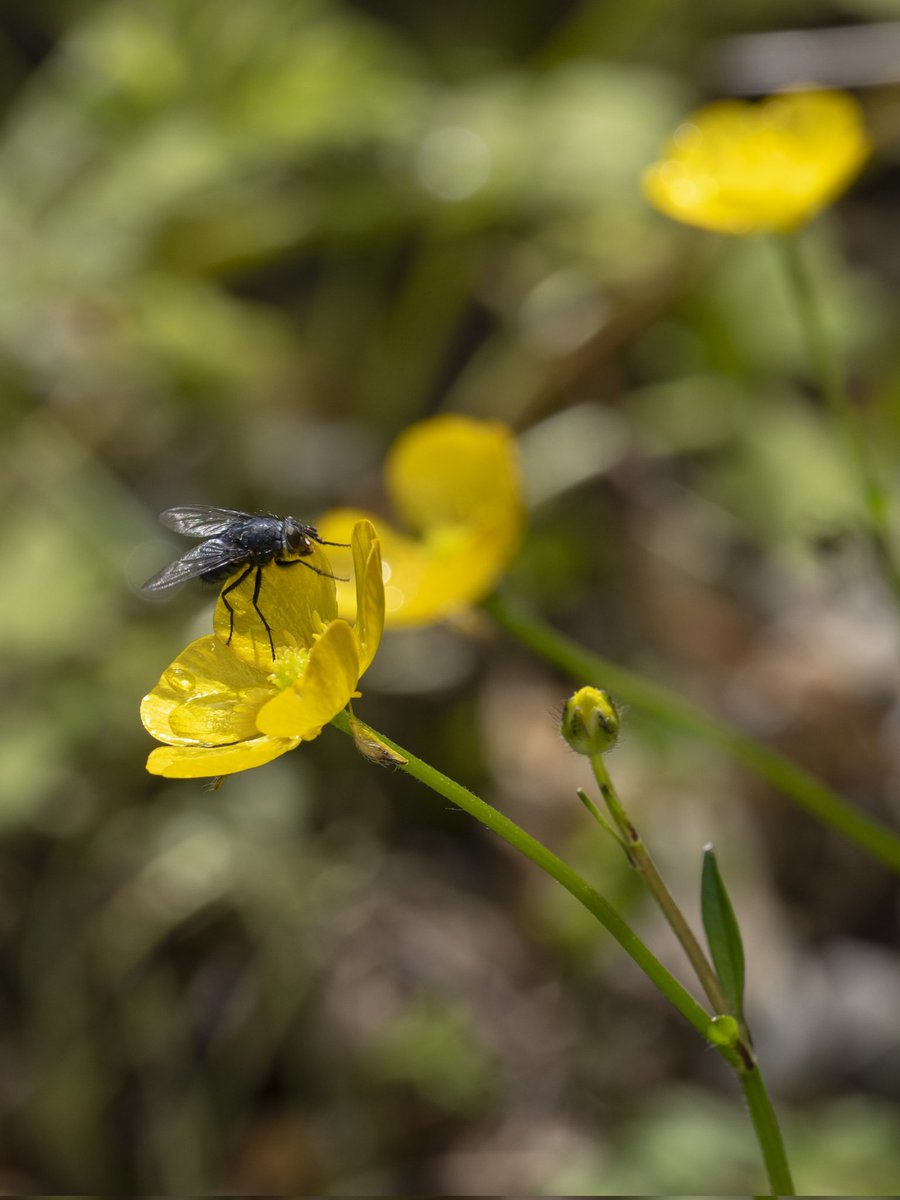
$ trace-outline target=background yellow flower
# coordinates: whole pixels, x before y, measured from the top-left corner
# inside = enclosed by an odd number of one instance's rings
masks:
[[[514,436],[507,426],[459,415],[443,415],[411,425],[396,441],[388,454],[384,471],[385,485],[393,506],[411,533],[405,534],[379,518],[355,509],[332,510],[318,521],[320,536],[331,541],[346,540],[348,530],[362,517],[376,519],[383,549],[386,619],[388,625],[424,624],[450,616],[485,596],[501,576],[520,541],[524,520],[521,482]],[[349,585],[337,585],[341,613],[352,613],[355,600]],[[344,575],[340,552],[331,557]]]
[[[658,209],[677,220],[711,230],[740,235],[763,230],[786,231],[805,222],[842,192],[860,171],[872,148],[859,105],[851,95],[830,90],[780,94],[755,104],[734,100],[719,101],[697,111],[678,127],[656,163],[646,171],[643,182],[646,196]]]

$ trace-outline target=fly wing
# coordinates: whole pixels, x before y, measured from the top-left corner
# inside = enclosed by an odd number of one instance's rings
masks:
[[[244,549],[221,539],[211,538],[192,549],[147,581],[143,586],[143,590],[156,591],[170,587],[189,579],[198,577],[208,572],[232,565],[236,568],[247,560],[247,555]]]
[[[252,519],[252,515],[243,511],[204,505],[188,505],[167,510],[160,514],[160,522],[173,531],[187,536],[201,538],[213,538],[220,535],[237,522],[241,522]]]

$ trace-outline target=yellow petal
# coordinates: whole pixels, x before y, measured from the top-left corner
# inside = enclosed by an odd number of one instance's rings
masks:
[[[386,623],[390,626],[406,626],[428,623],[454,615],[484,597],[504,571],[509,558],[509,540],[503,529],[485,524],[481,526],[447,526],[435,529],[422,541],[409,540],[386,525],[381,527],[385,579]]]
[[[205,746],[226,745],[240,740],[254,738],[258,732],[256,717],[259,710],[274,695],[272,686],[256,686],[240,692],[226,691],[196,697],[174,708],[169,717],[171,729],[178,738],[190,738],[190,744],[198,743]]]
[[[808,220],[843,191],[858,174],[872,149],[859,106],[851,96],[842,92],[810,91],[780,94],[755,104],[732,100],[714,103],[693,114],[678,128],[659,159],[644,175],[644,191],[651,203],[676,220],[721,232],[743,234],[763,230],[786,231]]]
[[[259,736],[253,739],[242,741],[234,745],[213,747],[175,746],[165,746],[153,750],[148,757],[146,768],[150,773],[171,778],[205,778],[229,774],[259,766],[296,747],[299,743],[300,738],[275,738]]]
[[[505,570],[520,536],[520,523],[514,515],[498,512],[490,517],[483,515],[481,525],[438,526],[420,540],[408,537],[381,519],[377,519],[384,584],[385,624],[388,628],[428,624],[454,615],[487,595]],[[349,536],[347,526],[359,516],[358,510],[335,510],[320,521],[320,530],[327,528],[330,536]],[[356,598],[347,585],[339,585],[338,598],[341,615],[351,621],[356,613]]]
[[[361,520],[355,525],[352,535],[352,547],[356,593],[356,613],[355,632],[359,648],[359,675],[363,674],[370,664],[379,646],[384,626],[385,614],[385,597],[380,543],[373,525],[369,520]]]
[[[255,690],[266,685],[266,676],[235,656],[215,637],[207,636],[190,643],[164,672],[158,684],[141,702],[141,719],[146,729],[160,741],[183,746],[200,745],[212,740],[218,742],[238,740],[256,734],[255,723],[246,721],[246,709]],[[217,732],[210,738],[211,719]],[[214,708],[216,714],[214,720],[209,716]],[[255,708],[262,702],[257,698]]]
[[[329,547],[329,556],[335,575],[339,577],[336,581],[336,592],[339,615],[346,620],[352,622],[356,620],[356,590],[352,540],[354,528],[360,521],[383,524],[379,517],[366,511],[348,507],[331,510],[317,519],[316,526],[321,537],[327,541],[345,543],[346,546]]]
[[[484,597],[503,573],[521,538],[524,520],[521,484],[514,438],[505,426],[461,416],[440,416],[412,426],[396,442],[386,464],[386,479],[397,506],[422,537],[410,538],[380,519],[374,517],[382,552],[385,593],[385,622],[388,626],[422,624],[448,617]],[[358,510],[344,509],[327,514],[319,523],[320,532],[331,540],[347,540],[354,523],[371,515]],[[339,606],[342,616],[353,618],[356,598],[339,584]]]
[[[261,568],[260,590],[257,601],[258,611],[252,606],[257,573],[255,569],[223,599],[221,591],[214,615],[214,628],[217,636],[240,659],[261,671],[271,671],[273,662],[272,649],[261,613],[270,627],[275,654],[309,647],[325,623],[337,616],[337,602],[332,567],[324,552],[317,545],[312,555],[290,561],[289,567],[272,562]],[[227,604],[234,610],[233,632],[228,643],[231,625]],[[241,575],[237,573],[222,588],[230,586]]]
[[[439,525],[473,524],[487,514],[501,512],[512,514],[521,522],[522,486],[514,436],[504,424],[478,420],[460,415],[444,415],[417,423],[401,434],[392,447],[385,466],[385,482],[396,510],[414,531],[427,531]]]
[[[310,740],[318,736],[323,726],[342,710],[354,695],[359,676],[359,649],[355,633],[345,621],[338,619],[330,624],[311,649],[305,672],[296,681],[293,686],[282,691],[261,708],[257,716],[257,725],[261,732],[273,736]]]

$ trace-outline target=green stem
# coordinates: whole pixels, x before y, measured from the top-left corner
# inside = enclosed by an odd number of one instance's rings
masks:
[[[606,900],[567,864],[513,822],[473,793],[388,738],[344,711],[333,718],[332,725],[352,737],[376,761],[387,761],[378,748],[388,747],[391,763],[468,813],[503,839],[558,882],[592,913],[681,1014],[705,1040],[709,1041],[710,1017],[702,1007],[662,965]],[[773,1194],[791,1197],[795,1194],[777,1120],[751,1047],[739,1039],[728,1045],[713,1044],[738,1074],[762,1153]]]
[[[789,234],[773,239],[794,301],[812,365],[838,435],[843,443],[857,480],[865,511],[865,530],[874,556],[896,604],[900,608],[900,570],[891,539],[888,495],[880,480],[847,390],[845,381],[827,331],[819,298],[803,254],[799,235]]]
[[[502,627],[535,652],[580,683],[593,683],[612,693],[616,699],[721,748],[831,828],[840,833],[900,873],[900,836],[878,821],[854,808],[818,779],[782,755],[683,699],[680,695],[594,653],[550,627],[519,604],[510,603],[497,593],[485,600],[483,605]]]
[[[778,1120],[758,1067],[755,1063],[752,1067],[738,1072],[741,1085],[763,1156],[773,1195],[791,1197],[796,1195],[795,1189]]]
[[[658,869],[641,836],[622,805],[608,771],[602,754],[591,755],[591,766],[609,811],[622,836],[629,859],[642,877],[647,887],[680,943],[716,1013],[733,1015],[741,1024],[739,1014],[733,1012],[718,977]]]
[[[465,811],[502,838],[556,880],[593,914],[688,1022],[705,1038],[711,1017],[674,977],[668,972],[610,904],[574,870],[512,821],[467,789],[354,717],[355,732],[347,712],[342,712],[331,721],[342,732],[361,735],[370,744],[383,743],[399,757],[395,765]]]

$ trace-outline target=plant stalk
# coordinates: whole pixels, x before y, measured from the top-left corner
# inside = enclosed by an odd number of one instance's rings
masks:
[[[856,479],[864,510],[865,532],[878,567],[896,605],[900,610],[900,569],[891,536],[888,494],[881,481],[847,390],[845,379],[828,335],[820,302],[797,234],[788,234],[774,238],[776,250],[794,302],[812,366],[831,416],[837,435],[844,445]]]
[[[474,817],[556,880],[592,913],[696,1031],[708,1041],[711,1021],[705,1010],[662,965],[606,900],[572,868],[512,821],[467,789],[359,720],[345,711],[335,717],[331,724],[350,735],[370,753],[373,746],[388,747],[392,763]],[[739,1039],[731,1044],[714,1046],[737,1073],[749,1108],[773,1195],[791,1196],[795,1194],[778,1122],[751,1047]]]
[[[876,819],[856,809],[820,780],[776,751],[709,714],[671,690],[593,652],[543,622],[520,603],[512,603],[497,592],[483,602],[483,606],[503,628],[524,645],[580,683],[591,683],[611,693],[615,699],[722,749],[818,819],[900,874],[900,836]]]
[[[463,786],[426,763],[382,734],[354,718],[357,734],[385,745],[403,760],[395,765],[465,811],[508,843],[556,880],[593,914],[688,1022],[705,1038],[711,1016],[662,965],[616,911],[581,875],[511,820]],[[354,734],[348,714],[342,711],[331,722],[344,733]]]
[[[739,1015],[733,1011],[716,973],[659,871],[648,849],[620,801],[601,754],[591,755],[591,765],[608,809],[622,836],[629,860],[642,877],[653,897],[683,948],[715,1012],[734,1016],[744,1030]]]
[[[738,1071],[740,1082],[763,1156],[773,1196],[794,1197],[796,1193],[783,1139],[775,1111],[756,1062],[751,1068]]]

